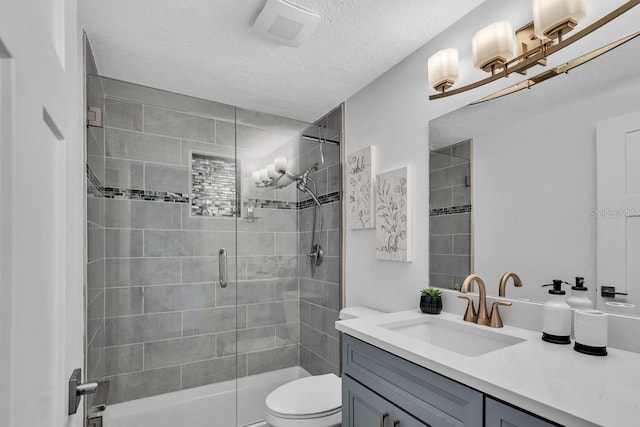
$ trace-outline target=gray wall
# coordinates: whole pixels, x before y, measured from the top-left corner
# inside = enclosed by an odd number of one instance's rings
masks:
[[[466,185],[466,177],[471,177],[471,142],[467,141],[430,152],[429,186],[430,184],[429,199],[430,208],[429,215],[429,246],[430,286],[452,288],[456,285],[460,285],[464,279],[471,271],[471,187]]]

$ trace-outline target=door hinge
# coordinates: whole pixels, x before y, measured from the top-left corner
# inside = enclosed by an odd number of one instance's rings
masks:
[[[87,125],[97,127],[103,127],[103,113],[102,115],[103,110],[99,107],[89,106],[87,113]]]

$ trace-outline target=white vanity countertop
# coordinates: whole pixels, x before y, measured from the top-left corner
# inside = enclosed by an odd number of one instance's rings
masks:
[[[567,426],[581,426],[596,425],[622,427],[640,425],[640,354],[609,348],[607,356],[603,357],[584,355],[573,350],[573,340],[571,345],[557,345],[542,341],[541,333],[507,326],[500,329],[490,327],[491,331],[522,338],[526,341],[474,357],[461,355],[398,333],[380,326],[387,323],[404,321],[429,316],[417,310],[413,310],[370,317],[338,321],[335,327],[340,331],[438,373],[521,408]],[[461,315],[442,312],[438,317],[476,328],[490,328],[462,321]]]

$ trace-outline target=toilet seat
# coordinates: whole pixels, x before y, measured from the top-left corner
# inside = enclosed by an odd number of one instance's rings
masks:
[[[341,379],[334,374],[327,374],[303,378],[287,383],[270,393],[266,400],[267,411],[278,418],[289,419],[312,419],[328,417],[341,411]]]

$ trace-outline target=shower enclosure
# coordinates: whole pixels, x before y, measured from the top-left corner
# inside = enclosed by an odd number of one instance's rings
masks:
[[[339,371],[339,340],[334,325],[340,308],[341,188],[340,167],[341,107],[315,124],[307,123],[92,75],[87,80],[87,104],[103,122],[88,125],[87,138],[87,380],[109,380],[110,388],[107,411],[112,425],[160,425],[150,417],[131,414],[158,398],[160,409],[191,395],[194,401],[211,401],[199,411],[177,409],[164,416],[192,426],[247,425],[263,420],[264,397],[275,387],[298,377]],[[262,179],[254,173],[268,168],[277,157],[283,179]],[[118,424],[118,413],[130,418]]]

